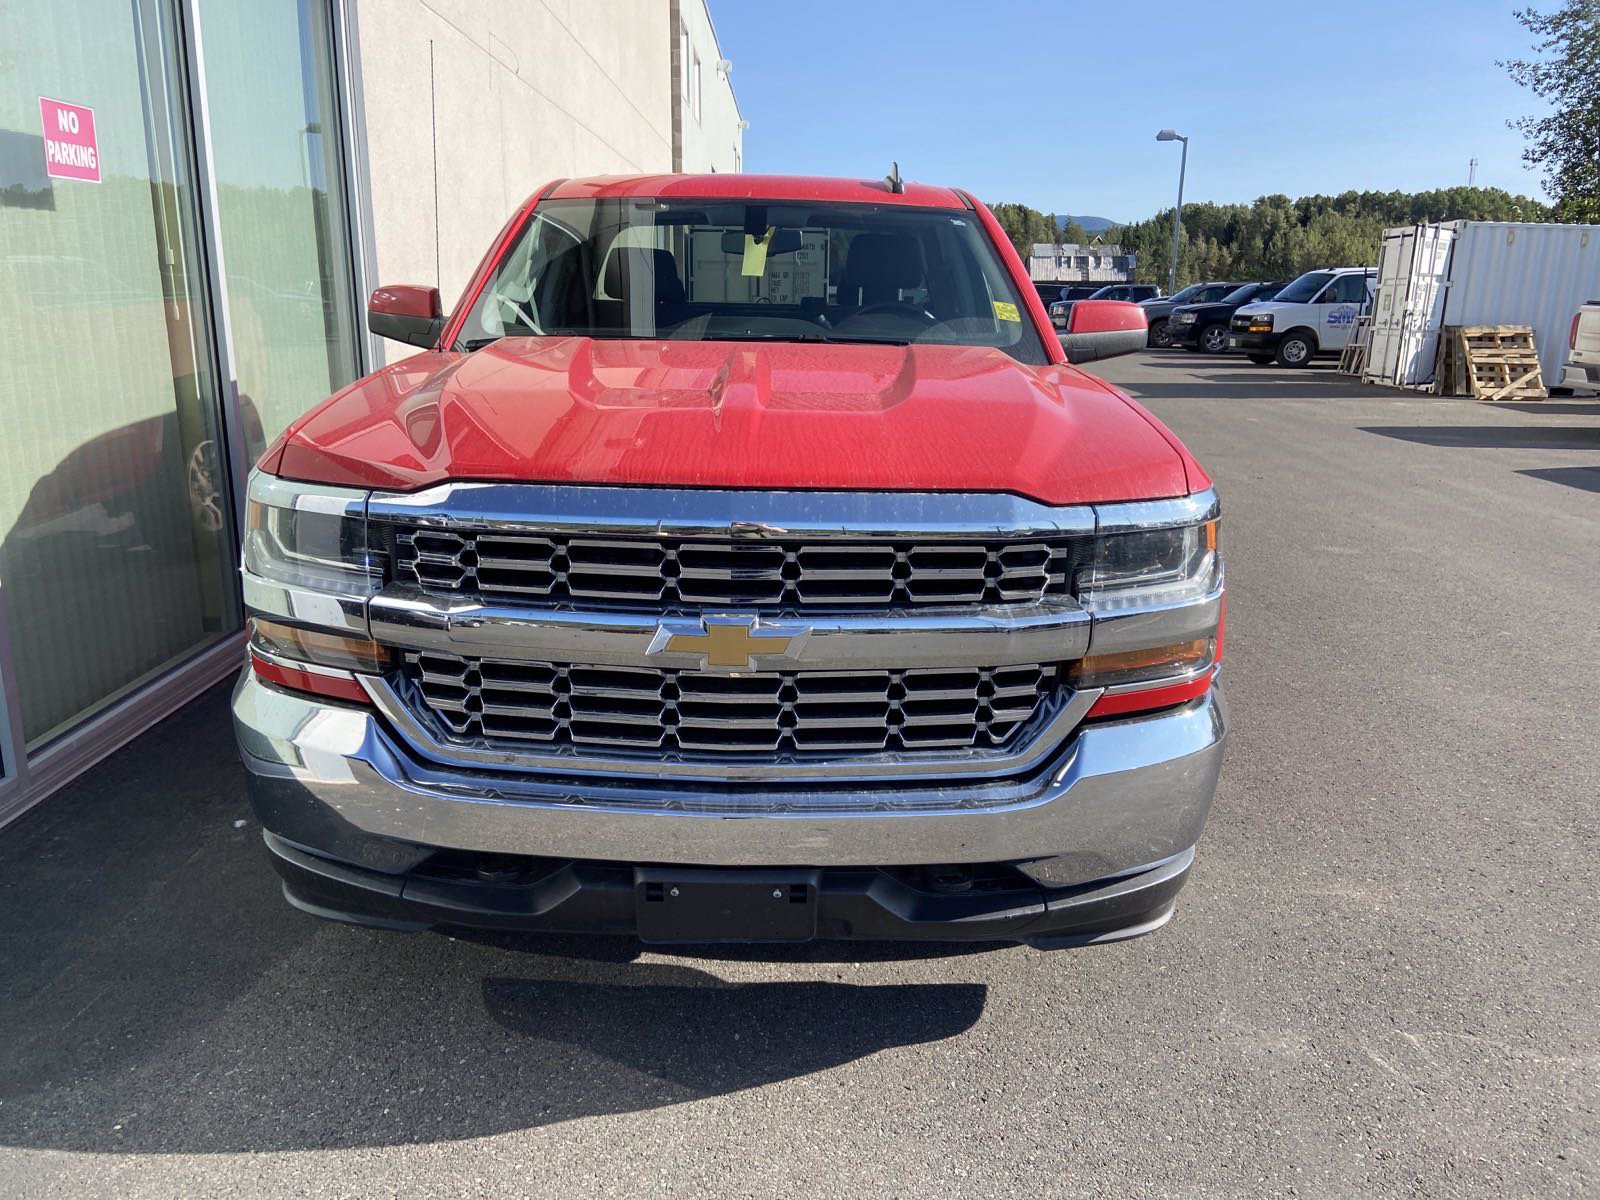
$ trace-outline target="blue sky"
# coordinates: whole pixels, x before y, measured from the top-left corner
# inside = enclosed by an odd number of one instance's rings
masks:
[[[1530,37],[1511,15],[1515,3],[1478,0],[1369,0],[1097,5],[1029,0],[805,0],[711,0],[713,16],[745,119],[745,170],[879,177],[896,158],[906,178],[966,186],[988,202],[1019,201],[1043,209],[1131,220],[1151,215],[1174,198],[1180,147],[1153,141],[1156,130],[1169,125],[1191,137],[1186,200],[1247,201],[1265,193],[1335,193],[1349,188],[1411,191],[1466,183],[1469,159],[1477,157],[1479,184],[1542,197],[1537,176],[1520,162],[1521,139],[1505,121],[1541,109],[1535,97],[1513,85],[1494,61],[1530,52]]]

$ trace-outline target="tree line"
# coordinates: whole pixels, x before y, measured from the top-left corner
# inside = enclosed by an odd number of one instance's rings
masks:
[[[1184,203],[1177,278],[1178,286],[1205,279],[1288,279],[1318,267],[1374,265],[1384,229],[1400,225],[1447,220],[1543,221],[1551,219],[1550,209],[1540,201],[1494,188],[1455,187],[1416,193],[1356,191],[1291,199],[1281,193],[1260,197],[1250,204]],[[1107,244],[1119,244],[1136,255],[1135,281],[1166,284],[1170,257],[1173,209],[1169,208],[1148,219],[1113,228],[1100,235]],[[1052,236],[1056,218],[1021,204],[995,204],[995,215],[1024,259],[1033,242],[1087,242],[1081,228]]]

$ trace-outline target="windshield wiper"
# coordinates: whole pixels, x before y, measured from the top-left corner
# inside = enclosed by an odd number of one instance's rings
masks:
[[[499,335],[492,337],[486,337],[467,340],[464,344],[467,351],[472,352],[479,350],[495,343],[502,339]]]

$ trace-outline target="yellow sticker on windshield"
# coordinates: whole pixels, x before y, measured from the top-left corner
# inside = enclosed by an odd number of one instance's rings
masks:
[[[1007,302],[993,302],[993,311],[997,320],[1012,322],[1021,322],[1021,316],[1017,305]]]
[[[752,277],[765,275],[767,255],[774,231],[774,227],[768,227],[760,239],[745,233],[741,272],[741,276]]]

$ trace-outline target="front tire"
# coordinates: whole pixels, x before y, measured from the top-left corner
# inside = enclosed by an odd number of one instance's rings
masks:
[[[1200,332],[1198,339],[1199,349],[1208,354],[1219,355],[1227,352],[1228,344],[1227,328],[1223,324],[1213,323],[1204,327]]]
[[[1315,341],[1310,334],[1302,332],[1292,332],[1285,335],[1278,345],[1275,358],[1279,365],[1288,368],[1302,368],[1308,366],[1316,351]]]
[[[1163,320],[1158,323],[1150,326],[1148,338],[1148,345],[1158,348],[1169,348],[1172,344],[1171,332],[1167,321]]]

